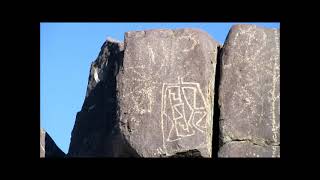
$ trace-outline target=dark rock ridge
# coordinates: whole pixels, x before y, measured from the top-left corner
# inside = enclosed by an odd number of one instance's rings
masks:
[[[44,129],[40,128],[40,157],[43,158],[60,157],[65,157],[65,153],[57,146],[53,140],[49,135]]]
[[[97,58],[91,65],[86,96],[81,111],[77,113],[74,127],[72,131],[68,157],[166,157],[170,158],[181,157],[280,157],[280,85],[279,30],[258,27],[254,25],[236,25],[231,28],[223,48],[205,32],[197,29],[160,29],[141,31],[133,31],[125,33],[124,43],[109,39],[104,43]]]
[[[69,157],[128,157],[136,156],[135,152],[127,145],[120,133],[119,125],[117,115],[117,111],[118,105],[116,93],[116,77],[123,60],[123,44],[109,38],[102,46],[98,57],[91,65],[87,91],[85,100],[83,105],[81,111],[77,113],[75,124],[72,132],[70,145],[68,153]]]
[[[276,157],[280,156],[280,60],[279,56],[280,52],[279,46],[280,40],[280,30],[263,28],[252,25],[237,25],[232,27],[224,44],[222,52],[221,77],[219,91],[220,121],[220,129],[222,144],[219,151],[219,157]]]

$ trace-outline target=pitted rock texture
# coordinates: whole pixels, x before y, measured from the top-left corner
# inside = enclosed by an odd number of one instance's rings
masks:
[[[86,98],[81,111],[77,115],[72,134],[68,156],[73,157],[182,157],[188,156],[211,157],[212,125],[214,93],[214,80],[218,43],[211,38],[206,32],[194,29],[182,29],[172,30],[159,29],[155,30],[126,32],[124,44],[109,40],[102,46],[100,54],[91,66]]]
[[[263,28],[252,25],[235,25],[230,30],[222,51],[221,77],[219,91],[220,121],[220,129],[222,144],[219,151],[219,157],[280,157],[280,56],[280,30],[274,29]]]
[[[159,29],[155,30],[126,32],[125,37],[125,48],[123,65],[117,77],[117,95],[119,102],[119,117],[121,133],[129,144],[137,153],[141,157],[163,157],[172,156],[179,153],[197,150],[201,157],[211,157],[212,130],[215,72],[218,43],[209,36],[206,32],[195,29],[178,29],[174,30]]]
[[[76,120],[72,133],[68,157],[212,157],[212,141],[213,125],[213,121],[220,124],[214,136],[221,139],[220,144],[214,143],[218,157],[280,157],[280,30],[263,28],[252,25],[235,25],[231,29],[222,47],[205,32],[195,29],[160,29],[126,32],[124,43],[109,39],[104,43],[97,58],[91,65],[86,96],[81,111],[77,113]],[[218,60],[217,72],[216,66]]]
[[[44,129],[40,128],[40,157],[43,158],[63,157],[65,157],[65,153],[57,146],[53,140],[49,135]]]
[[[279,155],[280,153],[280,146],[263,146],[256,144],[251,143],[253,142],[247,141],[232,141],[228,143],[221,147],[220,152],[220,157],[264,157],[262,158],[271,157],[275,155],[273,154]]]

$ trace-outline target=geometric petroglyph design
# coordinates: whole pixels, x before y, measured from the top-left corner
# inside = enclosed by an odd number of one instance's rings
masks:
[[[161,121],[163,137],[163,142],[171,142],[179,140],[186,137],[193,136],[197,130],[201,133],[205,133],[207,125],[207,105],[204,96],[201,91],[199,83],[184,82],[183,79],[178,78],[178,83],[163,83],[162,92],[161,117]],[[165,126],[167,130],[164,129]]]

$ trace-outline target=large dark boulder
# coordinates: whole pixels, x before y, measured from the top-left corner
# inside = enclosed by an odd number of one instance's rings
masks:
[[[130,150],[130,146],[126,146],[125,141],[121,140],[121,135],[119,131],[119,124],[117,118],[116,76],[123,61],[123,43],[110,39],[108,39],[103,45],[97,58],[91,65],[86,96],[82,107],[81,111],[77,113],[75,124],[71,136],[71,140],[68,153],[68,157],[128,157],[135,156],[134,151]]]
[[[219,157],[280,157],[280,56],[280,30],[264,28],[253,25],[236,25],[231,28],[222,51],[221,78],[219,92],[220,120],[220,126],[222,145],[219,151]]]
[[[190,156],[211,157],[212,127],[214,92],[214,79],[218,44],[205,32],[194,29],[185,29],[171,30],[157,29],[159,30],[135,31],[125,33],[125,44],[108,39],[103,46],[97,60],[92,63],[89,78],[87,93],[82,109],[77,115],[72,134],[68,157],[88,157],[92,156],[105,157],[181,157]]]
[[[215,71],[218,43],[211,38],[206,32],[195,29],[184,29],[170,30],[161,29],[157,30],[139,31],[127,32],[125,35],[125,49],[123,65],[117,78],[117,85],[119,105],[119,120],[121,133],[130,146],[142,157],[163,157],[175,155],[177,153],[188,153],[197,150],[202,157],[211,157],[212,130]]]

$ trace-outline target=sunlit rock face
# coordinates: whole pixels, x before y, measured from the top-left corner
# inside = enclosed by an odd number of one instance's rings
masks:
[[[231,28],[222,50],[221,65],[221,77],[219,90],[220,122],[220,128],[222,143],[223,144],[219,151],[219,157],[280,157],[280,56],[280,29],[274,29],[263,28],[253,25],[236,25]]]

